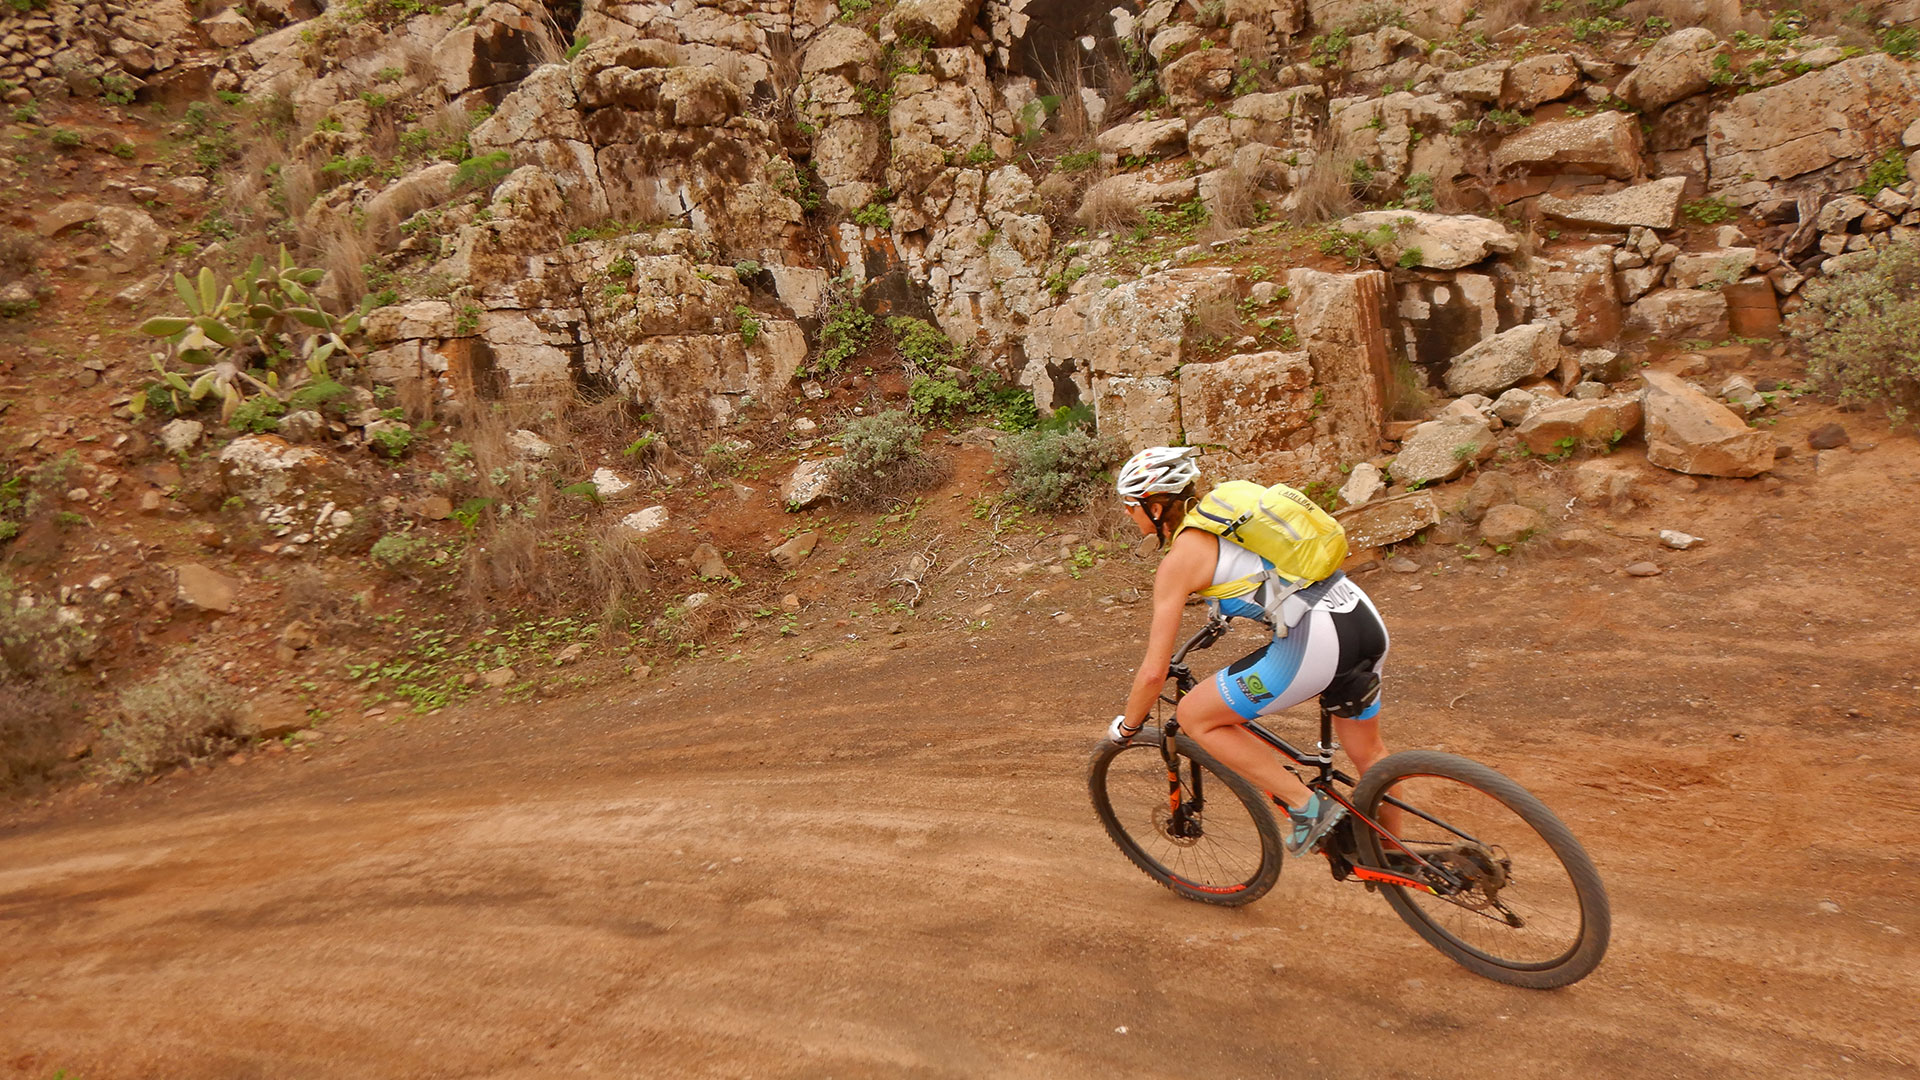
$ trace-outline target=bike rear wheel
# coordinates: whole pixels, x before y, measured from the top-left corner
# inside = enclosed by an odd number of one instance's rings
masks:
[[[1158,728],[1149,726],[1124,747],[1104,741],[1091,757],[1088,782],[1092,802],[1110,838],[1133,863],[1165,887],[1187,899],[1222,906],[1243,906],[1269,892],[1281,869],[1282,851],[1278,830],[1265,798],[1241,777],[1223,766],[1184,734],[1176,736],[1179,797],[1172,796]]]
[[[1422,938],[1474,973],[1511,985],[1545,989],[1569,985],[1591,972],[1604,956],[1610,937],[1610,904],[1596,869],[1569,829],[1542,803],[1513,780],[1487,766],[1446,753],[1415,750],[1390,755],[1370,767],[1353,793],[1353,805],[1376,822],[1390,788],[1398,800],[1444,823],[1444,827],[1407,812],[1399,840],[1451,875],[1452,885],[1437,882],[1441,896],[1395,885],[1380,886],[1390,905]],[[1430,876],[1373,830],[1355,823],[1360,855],[1366,863],[1417,878]]]

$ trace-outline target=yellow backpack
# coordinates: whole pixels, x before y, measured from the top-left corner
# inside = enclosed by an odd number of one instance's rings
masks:
[[[1299,491],[1285,485],[1262,486],[1250,481],[1226,481],[1213,488],[1183,519],[1180,528],[1197,528],[1236,542],[1272,564],[1273,569],[1201,590],[1200,595],[1214,600],[1244,596],[1275,580],[1277,587],[1265,601],[1270,612],[1285,595],[1333,575],[1347,556],[1348,548],[1343,527],[1330,514]]]

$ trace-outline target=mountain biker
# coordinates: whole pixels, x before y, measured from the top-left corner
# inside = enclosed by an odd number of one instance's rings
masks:
[[[1288,811],[1289,823],[1283,844],[1292,856],[1311,850],[1346,811],[1339,803],[1309,790],[1264,743],[1242,726],[1246,721],[1279,712],[1318,694],[1332,711],[1335,735],[1361,773],[1387,753],[1379,732],[1378,675],[1389,647],[1388,634],[1371,600],[1338,571],[1286,597],[1280,604],[1273,640],[1202,682],[1178,704],[1179,726],[1222,763],[1261,787]],[[1196,501],[1197,447],[1149,447],[1123,464],[1115,485],[1140,534],[1156,536],[1166,552],[1155,579],[1152,621],[1145,653],[1123,713],[1109,727],[1109,738],[1119,744],[1137,735],[1163,688],[1188,596],[1273,565],[1234,541],[1181,523]],[[1210,601],[1226,617],[1265,618],[1268,585],[1249,597]]]

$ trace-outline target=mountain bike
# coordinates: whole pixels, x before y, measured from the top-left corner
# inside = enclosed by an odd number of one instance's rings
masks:
[[[1244,727],[1287,759],[1309,787],[1348,810],[1318,846],[1336,881],[1357,881],[1382,894],[1400,918],[1436,949],[1478,975],[1516,986],[1545,989],[1570,985],[1595,969],[1610,938],[1610,905],[1596,868],[1566,825],[1518,783],[1485,765],[1452,754],[1420,750],[1396,752],[1375,763],[1358,781],[1335,768],[1331,712],[1322,706],[1318,744],[1309,754],[1254,721]],[[1283,852],[1273,799],[1221,764],[1180,729],[1172,709],[1197,683],[1185,659],[1193,651],[1211,647],[1229,628],[1217,613],[1174,654],[1168,670],[1173,692],[1160,698],[1165,719],[1119,746],[1103,738],[1090,763],[1089,790],[1102,824],[1119,849],[1149,876],[1183,898],[1223,906],[1244,906],[1264,896],[1278,880]],[[1381,824],[1381,809],[1396,806],[1404,823],[1397,834]]]

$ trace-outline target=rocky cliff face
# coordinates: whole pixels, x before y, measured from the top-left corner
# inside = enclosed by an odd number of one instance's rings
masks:
[[[1913,59],[1911,5],[1891,5],[1845,40],[1705,4],[1694,21],[1590,17],[1562,26],[1497,26],[1452,2],[1392,8],[1333,0],[1223,0],[1106,7],[1021,0],[554,2],[517,0],[453,7],[399,0],[261,0],[220,11],[172,0],[117,5],[51,2],[3,24],[9,103],[56,112],[70,95],[223,92],[286,110],[315,186],[310,205],[288,209],[302,238],[352,235],[411,283],[369,323],[377,378],[432,377],[451,396],[525,394],[595,379],[643,402],[675,436],[706,441],[744,422],[780,422],[800,380],[821,368],[820,328],[851,307],[928,316],[979,363],[1031,387],[1042,410],[1084,402],[1129,443],[1184,440],[1219,446],[1234,470],[1316,477],[1377,452],[1397,383],[1482,395],[1488,403],[1518,384],[1546,404],[1621,371],[1618,357],[1686,341],[1768,337],[1804,282],[1862,251],[1919,237],[1920,68]],[[410,107],[402,145],[430,106],[463,112],[471,129],[457,152],[374,168],[395,137],[394,104]]]

